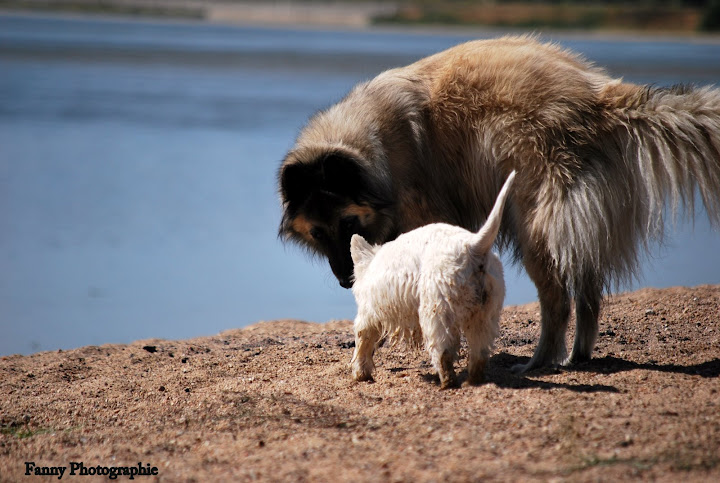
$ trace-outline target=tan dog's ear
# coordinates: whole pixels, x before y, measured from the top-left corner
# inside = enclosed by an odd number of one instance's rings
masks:
[[[367,242],[361,235],[355,234],[351,237],[350,247],[351,255],[353,262],[356,266],[361,266],[366,264],[371,261],[375,253],[374,247]]]
[[[321,170],[317,163],[304,163],[297,162],[289,164],[284,164],[281,169],[279,174],[280,194],[283,202],[298,204],[304,201],[314,192],[320,188],[321,182]]]

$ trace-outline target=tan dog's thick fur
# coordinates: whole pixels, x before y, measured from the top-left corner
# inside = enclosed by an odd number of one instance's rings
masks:
[[[278,173],[284,213],[280,234],[326,257],[342,286],[351,287],[353,265],[349,250],[351,234],[359,233],[371,243],[383,243],[417,227],[440,221],[476,231],[487,216],[504,178],[513,170],[518,172],[512,201],[508,204],[500,236],[501,246],[511,246],[537,287],[541,308],[541,336],[530,363],[514,368],[521,371],[555,363],[588,361],[595,344],[603,290],[637,273],[641,247],[663,235],[664,205],[692,213],[697,190],[713,223],[720,223],[720,90],[688,87],[656,88],[625,83],[564,49],[523,36],[465,43],[405,67],[390,70],[354,88],[345,99],[310,119]],[[577,328],[572,354],[566,359],[565,338],[573,297]]]
[[[456,226],[440,223],[426,225],[401,235],[397,239],[380,246],[372,246],[357,233],[351,238],[351,254],[354,264],[354,281],[353,290],[359,310],[354,323],[356,346],[351,364],[354,378],[359,381],[370,380],[374,366],[372,358],[376,345],[383,336],[394,335],[413,341],[421,337],[440,378],[441,389],[456,385],[454,365],[462,333],[468,342],[468,381],[475,384],[482,381],[485,366],[499,331],[499,320],[505,294],[505,286],[501,261],[491,250],[497,236],[507,195],[515,175],[513,171],[506,182],[487,221],[477,234]]]

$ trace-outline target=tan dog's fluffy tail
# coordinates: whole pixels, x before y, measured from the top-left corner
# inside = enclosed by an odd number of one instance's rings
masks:
[[[640,248],[655,240],[662,240],[667,210],[673,216],[683,213],[692,216],[695,211],[697,191],[712,224],[720,228],[720,89],[684,87],[658,88],[621,83],[617,81],[607,84],[599,93],[601,102],[607,104],[606,131],[599,131],[601,156],[586,152],[581,171],[577,172],[564,191],[555,193],[551,203],[538,202],[531,232],[541,225],[539,230],[547,241],[549,254],[571,289],[582,290],[582,285],[588,281],[608,289],[628,281],[639,272]]]
[[[625,141],[626,159],[637,158],[639,175],[642,180],[640,189],[644,192],[650,211],[647,223],[662,223],[662,213],[665,201],[669,202],[674,215],[682,204],[691,215],[694,210],[694,195],[697,188],[710,219],[716,226],[720,226],[720,120],[720,90],[680,85],[668,88],[638,87],[632,95],[614,99],[627,134]],[[662,225],[648,228],[662,229]]]
[[[503,213],[504,206],[511,186],[516,175],[516,171],[512,171],[505,182],[497,198],[492,210],[485,223],[476,235],[473,246],[476,253],[485,253],[490,250],[498,234]]]

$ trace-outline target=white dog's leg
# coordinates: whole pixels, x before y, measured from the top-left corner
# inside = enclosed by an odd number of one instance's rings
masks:
[[[375,348],[380,338],[380,331],[373,327],[366,326],[358,330],[356,327],[355,347],[354,354],[351,363],[353,378],[357,381],[373,381],[372,373],[374,368],[373,357]]]
[[[499,313],[493,320],[485,320],[480,318],[472,322],[472,326],[465,328],[465,336],[468,343],[468,384],[481,384],[484,380],[484,372],[486,364],[490,356],[493,339],[498,329],[493,330],[493,324],[497,329]]]
[[[432,363],[440,378],[441,390],[458,385],[453,365],[456,358],[460,343],[460,337],[459,330],[454,321],[451,308],[440,294],[436,293],[431,295],[432,304],[421,304],[420,312],[420,322],[426,346],[431,358]]]
[[[457,380],[454,368],[454,362],[457,353],[457,349],[452,350],[450,349],[445,349],[439,356],[439,364],[436,362],[436,366],[440,380],[440,388],[445,389],[457,386]],[[432,355],[434,360],[438,355],[437,353]]]

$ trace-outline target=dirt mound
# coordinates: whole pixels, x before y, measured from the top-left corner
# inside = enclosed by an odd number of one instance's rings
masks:
[[[142,481],[274,480],[279,481],[404,481],[535,480],[610,481],[644,479],[666,481],[720,481],[720,285],[633,292],[608,299],[601,316],[600,335],[593,362],[578,367],[513,376],[509,367],[529,359],[539,334],[538,304],[505,308],[501,321],[501,336],[488,366],[487,384],[440,392],[425,353],[400,346],[379,348],[375,383],[352,383],[347,366],[354,346],[350,320],[316,324],[288,320],[263,323],[211,337],[184,341],[146,340],[127,345],[107,345],[0,359],[0,481],[56,481],[65,466],[62,480],[131,479]],[[53,473],[44,479],[25,474]]]

